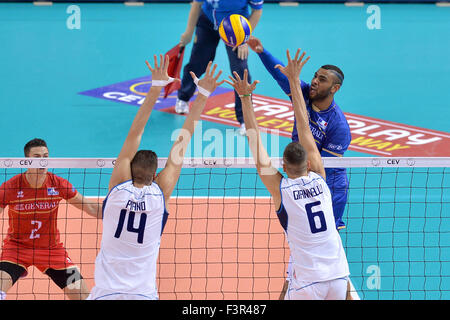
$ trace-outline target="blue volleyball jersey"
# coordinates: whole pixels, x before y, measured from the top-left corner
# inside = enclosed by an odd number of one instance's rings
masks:
[[[310,128],[321,156],[326,157],[341,157],[348,148],[351,141],[351,135],[349,126],[344,114],[338,105],[333,101],[329,107],[323,111],[314,111],[309,96],[309,92],[310,84],[301,80],[301,87],[309,117]],[[335,215],[337,228],[341,228],[345,226],[342,220],[343,213],[347,199],[347,195],[348,181],[345,168],[326,168],[326,180],[331,192],[333,196],[333,207]],[[273,67],[278,64],[284,65],[281,61],[274,57],[265,49],[259,56],[266,68],[282,89],[291,99],[289,82],[286,76],[278,69]],[[292,141],[298,141],[298,135],[295,121],[292,136]]]
[[[204,13],[213,24],[217,30],[222,20],[229,15],[234,14],[239,14],[245,16],[247,19],[249,16],[249,12],[248,8],[249,6],[253,9],[257,10],[262,8],[264,0],[195,0],[195,2],[203,2],[202,9]]]

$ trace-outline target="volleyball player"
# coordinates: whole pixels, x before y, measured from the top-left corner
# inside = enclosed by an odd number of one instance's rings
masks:
[[[344,114],[333,98],[340,89],[344,80],[344,75],[342,71],[339,67],[332,65],[323,65],[316,71],[310,84],[301,80],[301,87],[309,116],[309,123],[315,141],[320,153],[323,157],[342,157],[350,145],[351,139],[351,133],[348,123]],[[343,218],[345,207],[347,202],[348,184],[348,178],[345,168],[326,168],[326,180],[331,192],[333,200],[333,208],[337,230],[340,230],[346,227]],[[247,43],[251,49],[257,53],[267,70],[277,82],[281,88],[292,100],[290,86],[288,79],[279,69],[275,68],[276,65],[282,65],[282,62],[275,57],[265,48],[264,48],[260,39],[251,36]],[[292,134],[292,141],[298,141],[297,129],[294,120],[294,126]]]
[[[335,226],[332,204],[332,197],[329,189],[325,181],[326,176],[320,155],[309,126],[308,114],[302,92],[299,77],[302,68],[309,58],[304,59],[305,52],[299,58],[299,49],[292,61],[288,50],[288,64],[285,68],[278,64],[277,68],[288,78],[291,92],[294,112],[296,119],[299,141],[288,144],[283,153],[283,169],[287,176],[285,177],[271,165],[271,161],[262,143],[251,100],[251,94],[257,85],[256,81],[251,84],[247,83],[247,73],[245,72],[242,81],[236,72],[230,83],[238,93],[242,100],[243,110],[249,144],[260,178],[272,196],[279,220],[285,232],[291,253],[292,270],[289,274],[288,288],[284,299],[293,300],[310,300],[323,299],[342,300],[346,299],[349,270],[348,264],[340,236]]]
[[[61,240],[57,225],[57,216],[60,202],[63,198],[70,204],[83,211],[95,217],[101,214],[101,208],[99,203],[86,199],[72,186],[70,182],[52,173],[48,172],[46,168],[31,168],[26,171],[11,178],[0,186],[0,215],[8,205],[9,225],[8,233],[4,241],[0,258],[0,299],[5,299],[7,291],[22,277],[26,277],[28,267],[35,266],[42,272],[48,275],[58,287],[62,289],[69,299],[84,299],[88,296],[89,291],[78,269],[71,260]],[[46,158],[50,155],[46,142],[41,139],[34,139],[25,144],[24,151],[25,157],[40,158]]]
[[[156,154],[150,150],[138,150],[146,124],[163,87],[174,80],[166,74],[170,58],[161,56],[159,66],[155,55],[155,68],[147,64],[152,74],[152,85],[132,124],[115,164],[109,184],[109,193],[103,203],[103,230],[101,247],[95,262],[95,285],[88,299],[99,299],[154,300],[158,299],[156,280],[157,261],[162,233],[168,217],[167,207],[170,197],[179,177],[185,152],[210,93],[223,82],[217,83],[221,70],[215,75],[217,64],[211,69],[212,61],[208,64],[204,78],[200,80],[191,72],[192,77],[198,88],[199,93],[170,152],[165,168],[156,176],[158,163]]]

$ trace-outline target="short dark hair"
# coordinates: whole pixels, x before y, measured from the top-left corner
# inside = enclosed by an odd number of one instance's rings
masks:
[[[34,138],[26,143],[24,147],[24,154],[27,158],[29,154],[31,148],[36,147],[45,147],[48,149],[46,142],[42,139],[38,138]]]
[[[290,174],[302,174],[306,171],[307,167],[307,152],[299,142],[290,142],[286,147],[283,154],[283,160]]]
[[[133,182],[139,183],[140,184],[144,184],[148,185],[152,182],[153,176],[157,169],[158,159],[156,153],[150,150],[139,150],[132,159],[131,164],[131,173]]]
[[[344,74],[340,68],[334,65],[324,65],[320,68],[327,70],[330,70],[334,72],[335,74],[336,79],[337,79],[336,83],[341,84],[343,83],[344,79]]]

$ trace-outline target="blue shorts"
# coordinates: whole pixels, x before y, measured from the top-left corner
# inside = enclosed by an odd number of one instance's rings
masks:
[[[332,194],[333,210],[334,215],[336,224],[336,228],[339,230],[345,228],[346,228],[346,226],[342,218],[344,213],[347,200],[348,189],[343,190],[345,191],[340,191],[336,192],[336,191]]]
[[[327,178],[326,181],[329,188],[332,196],[333,209],[337,230],[342,229],[346,227],[346,226],[342,218],[344,213],[347,202],[348,194],[348,180],[347,175],[345,169],[335,169],[327,168],[326,171]]]

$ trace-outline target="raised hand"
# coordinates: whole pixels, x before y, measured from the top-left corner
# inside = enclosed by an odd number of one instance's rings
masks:
[[[278,64],[274,67],[280,70],[288,79],[298,79],[300,75],[300,73],[303,67],[310,58],[309,56],[305,59],[303,59],[306,53],[304,51],[300,56],[301,49],[297,49],[296,55],[295,55],[294,59],[291,59],[290,53],[288,49],[287,52],[287,56],[288,62],[287,66],[283,67],[282,65]]]
[[[244,96],[251,95],[254,90],[255,90],[256,86],[259,82],[258,80],[253,81],[252,85],[248,83],[248,71],[246,68],[244,71],[243,79],[241,79],[238,73],[234,71],[233,73],[234,77],[234,78],[230,76],[229,77],[231,81],[225,80],[225,82],[231,85],[236,91],[239,95],[240,96]]]
[[[257,38],[253,36],[250,36],[249,40],[247,42],[248,45],[254,52],[259,53],[263,52],[264,48],[263,50],[262,42]]]
[[[190,73],[193,79],[195,84],[199,87],[199,91],[201,92],[201,88],[205,90],[209,93],[207,96],[215,90],[218,86],[222,85],[225,81],[225,80],[218,82],[218,80],[222,73],[222,69],[215,75],[217,64],[214,65],[212,69],[211,70],[212,62],[211,60],[208,64],[204,77],[202,79],[198,79],[194,72],[190,71]]]
[[[237,47],[232,48],[234,49],[232,50],[235,51],[237,50],[237,57],[242,60],[244,60],[248,58],[249,48],[248,50],[248,46],[246,43],[241,45]]]
[[[176,79],[172,78],[168,75],[169,59],[169,55],[165,55],[164,59],[162,54],[160,54],[160,62],[158,66],[158,60],[156,55],[154,55],[154,63],[155,67],[153,69],[147,60],[146,62],[147,66],[151,72],[152,74],[152,87],[159,86],[163,87],[170,83],[174,81],[180,81],[180,79]]]

